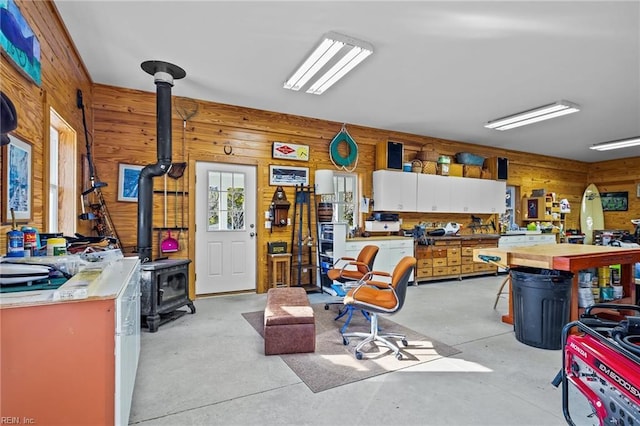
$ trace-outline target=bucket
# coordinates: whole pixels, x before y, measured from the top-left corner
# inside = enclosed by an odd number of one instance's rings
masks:
[[[423,164],[421,160],[417,159],[416,159],[411,162],[412,166],[411,171],[415,173],[421,173],[422,171]]]
[[[332,222],[333,216],[333,207],[332,203],[324,202],[320,202],[318,205],[318,221],[321,222]]]
[[[403,163],[403,171],[406,172],[411,172],[412,170],[412,163],[410,162],[407,162]]]

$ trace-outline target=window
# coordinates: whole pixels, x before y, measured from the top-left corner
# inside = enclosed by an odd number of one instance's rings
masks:
[[[221,231],[245,230],[245,173],[209,171],[208,176],[208,206],[207,210],[208,218],[208,231]]]
[[[58,115],[52,108],[50,114],[50,125],[48,179],[48,196],[46,201],[47,213],[45,222],[46,232],[52,233],[59,232],[72,237],[76,233],[77,204],[76,171],[77,167],[76,154],[76,133],[71,126]]]
[[[333,196],[334,214],[338,222],[347,222],[349,230],[358,225],[358,183],[357,174],[351,173],[334,173],[334,187],[336,192]]]

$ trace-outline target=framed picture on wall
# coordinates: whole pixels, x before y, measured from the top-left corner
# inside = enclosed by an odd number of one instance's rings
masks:
[[[628,211],[628,192],[624,192],[604,192],[600,193],[601,203],[602,203],[603,211]]]
[[[29,222],[32,218],[32,199],[33,195],[32,180],[32,148],[30,144],[12,135],[9,135],[10,143],[3,147],[2,158],[2,168],[3,172],[2,181],[2,223],[9,223],[12,219],[12,210],[17,222]]]
[[[309,185],[309,168],[305,167],[282,166],[274,165],[270,165],[270,185],[279,186]]]
[[[125,164],[119,164],[118,194],[118,201],[134,202],[138,202],[138,181],[140,173],[144,166]]]
[[[539,217],[538,204],[539,199],[527,199],[527,218],[530,219],[538,219]]]

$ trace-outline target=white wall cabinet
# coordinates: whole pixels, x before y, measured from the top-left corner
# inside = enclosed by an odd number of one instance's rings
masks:
[[[499,214],[505,211],[505,202],[506,182],[502,181],[401,172],[383,170],[373,171],[374,210],[405,211],[431,213],[474,213]],[[416,192],[410,195],[414,187]]]
[[[425,174],[415,174],[417,181],[417,212],[451,212],[452,197],[451,196],[452,178],[445,176]]]
[[[417,208],[416,202],[417,186],[416,173],[401,172],[388,170],[377,170],[373,172],[373,190],[374,210],[381,211],[415,212]]]

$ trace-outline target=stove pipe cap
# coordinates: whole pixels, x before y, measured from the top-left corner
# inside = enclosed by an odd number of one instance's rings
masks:
[[[186,76],[186,72],[181,67],[164,61],[150,60],[142,63],[141,68],[149,74],[154,76],[154,82],[165,82],[173,85],[173,80],[181,79]]]

